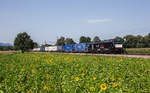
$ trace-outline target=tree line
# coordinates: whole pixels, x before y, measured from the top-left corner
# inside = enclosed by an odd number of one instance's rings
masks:
[[[144,36],[138,35],[137,36],[131,35],[127,35],[123,37],[118,37],[118,36],[114,38],[113,39],[117,41],[122,42],[124,47],[127,48],[150,48],[150,32],[149,34]],[[31,49],[38,47],[38,44],[32,40],[30,36],[25,32],[21,33],[19,33],[16,37],[14,41],[14,49],[17,50],[21,50],[22,53],[26,52],[24,51],[29,51]],[[76,44],[76,42],[71,38],[66,38],[62,36],[61,37],[57,39],[57,41],[55,45],[59,45],[57,46],[61,45],[72,44]],[[99,42],[101,41],[100,37],[96,36],[93,39],[93,40],[88,36],[81,36],[79,40],[79,43],[84,43]],[[44,44],[46,45],[42,45],[44,46],[48,46],[48,44]]]
[[[126,48],[150,48],[150,32],[149,34],[144,36],[138,35],[134,36],[136,35],[127,35],[123,37],[115,37],[114,40],[118,40],[122,42],[123,42],[123,46]]]
[[[57,41],[55,45],[63,45],[72,44],[76,44],[76,42],[71,38],[66,38],[62,36],[58,39],[57,40]],[[88,37],[84,36],[81,36],[79,42],[80,43],[85,43],[96,42],[100,42],[101,41],[99,37],[97,36],[96,35],[92,41],[91,42],[91,38],[87,36]]]

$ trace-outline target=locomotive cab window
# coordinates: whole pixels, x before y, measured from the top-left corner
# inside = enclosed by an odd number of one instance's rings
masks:
[[[112,48],[113,46],[113,44],[111,43],[104,43],[104,48]]]

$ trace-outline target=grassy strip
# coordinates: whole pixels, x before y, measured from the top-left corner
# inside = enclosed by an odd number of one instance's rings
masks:
[[[150,55],[150,48],[126,48],[127,55],[128,54],[137,54],[146,55]]]
[[[4,55],[9,54],[16,53],[16,51],[0,51],[0,55]]]

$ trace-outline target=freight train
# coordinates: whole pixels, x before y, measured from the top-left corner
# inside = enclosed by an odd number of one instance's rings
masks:
[[[107,41],[102,41],[94,43],[81,43],[70,45],[56,46],[52,46],[37,48],[35,48],[31,51],[38,52],[64,52],[71,53],[69,52],[74,53],[123,53],[123,46],[122,42],[111,40],[105,40]]]

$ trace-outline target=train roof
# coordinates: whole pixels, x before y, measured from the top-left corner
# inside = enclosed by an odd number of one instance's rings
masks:
[[[94,44],[107,43],[116,43],[114,42],[119,43],[123,43],[121,41],[111,40],[105,40],[98,42],[92,42],[87,44]]]

